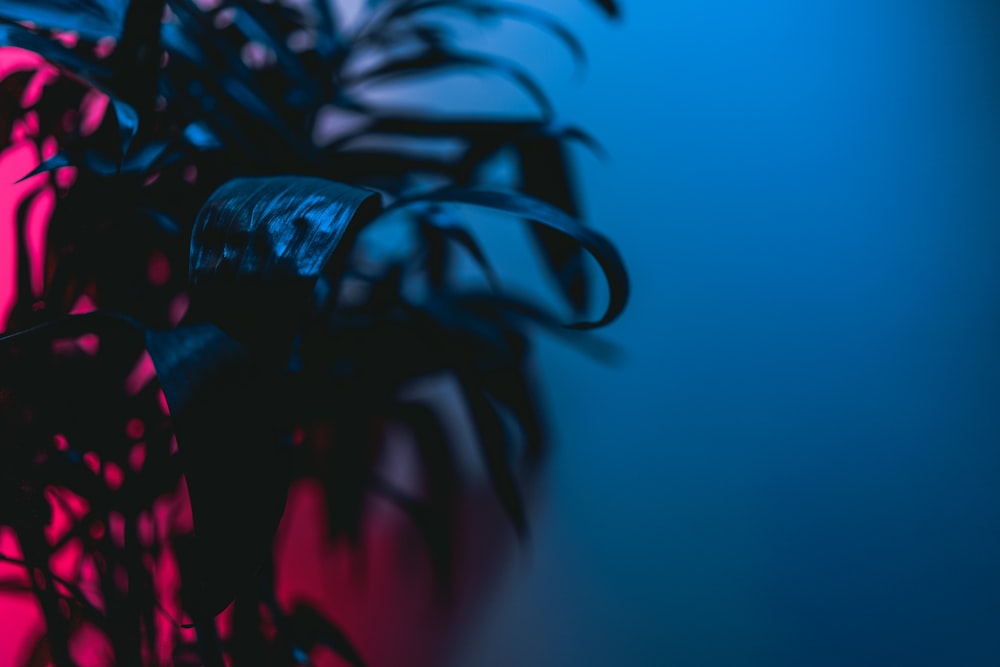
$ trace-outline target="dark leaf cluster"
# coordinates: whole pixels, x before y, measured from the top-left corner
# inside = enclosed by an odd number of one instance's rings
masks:
[[[607,238],[581,222],[570,171],[570,146],[594,143],[583,131],[558,122],[541,85],[517,63],[459,46],[454,21],[516,20],[539,26],[582,60],[581,44],[556,18],[531,6],[481,0],[369,0],[349,25],[326,0],[292,4],[251,0],[8,0],[0,10],[0,45],[34,51],[59,72],[28,105],[26,91],[39,85],[37,71],[18,71],[0,81],[0,137],[10,140],[21,127],[34,142],[39,163],[17,213],[18,273],[16,301],[0,351],[0,524],[14,529],[23,554],[3,559],[23,566],[25,577],[4,584],[37,596],[48,629],[27,664],[72,665],[68,639],[84,625],[104,633],[119,665],[156,664],[163,616],[171,619],[175,664],[294,665],[320,645],[359,665],[361,657],[342,633],[313,608],[282,609],[275,599],[271,548],[291,480],[312,476],[324,484],[331,534],[357,538],[367,495],[380,495],[406,512],[425,538],[443,583],[450,570],[460,473],[441,414],[400,389],[423,378],[446,375],[459,386],[494,490],[520,535],[528,529],[517,477],[545,455],[545,426],[529,377],[531,328],[552,330],[602,354],[607,346],[584,331],[613,321],[625,308],[629,287],[623,261]],[[372,87],[471,72],[514,82],[538,109],[528,116],[450,114],[446,110],[398,108],[365,95]],[[476,231],[495,217],[525,225],[562,304],[550,307],[507,291]],[[414,435],[427,491],[418,497],[377,473],[383,431],[389,422],[405,423]],[[41,285],[32,284],[28,226],[40,197],[56,199],[48,224]],[[71,542],[87,553],[101,585],[95,593],[48,565]],[[406,250],[389,257],[368,251],[359,240],[394,220],[407,226]],[[158,592],[154,572],[167,559],[180,569],[181,605],[171,612]],[[591,261],[606,283],[607,305],[594,316]],[[235,600],[232,633],[222,637],[212,619]],[[163,507],[188,497],[193,530]],[[501,188],[489,176],[499,162],[511,176]],[[71,517],[64,534],[53,535],[54,514]],[[483,278],[471,281],[459,268],[472,262]],[[595,3],[610,17],[618,13],[613,1]]]

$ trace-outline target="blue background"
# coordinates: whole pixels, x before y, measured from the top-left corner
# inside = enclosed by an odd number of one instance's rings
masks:
[[[1000,3],[970,0],[631,0],[619,25],[608,25],[579,1],[561,0],[544,5],[566,17],[588,46],[592,62],[583,84],[572,81],[568,59],[539,41],[510,38],[506,45],[542,73],[564,115],[599,135],[612,156],[608,164],[580,154],[580,177],[589,219],[618,242],[632,270],[635,296],[626,315],[606,333],[627,351],[619,365],[603,367],[552,341],[541,345],[545,392],[554,417],[558,447],[535,519],[534,539],[454,660],[475,667],[932,665],[944,667],[1000,666],[1000,37]]]

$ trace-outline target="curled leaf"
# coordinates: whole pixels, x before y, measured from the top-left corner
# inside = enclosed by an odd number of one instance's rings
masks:
[[[348,250],[360,226],[375,217],[382,205],[375,192],[323,179],[308,177],[237,178],[221,186],[207,201],[196,219],[191,244],[190,275],[195,297],[202,299],[215,322],[241,340],[285,340],[307,311],[314,286],[324,271],[335,283]]]
[[[577,329],[591,329],[608,324],[619,316],[627,304],[629,292],[629,281],[622,258],[612,243],[601,234],[584,226],[561,210],[534,198],[522,194],[484,189],[460,188],[444,188],[416,196],[398,200],[387,211],[422,203],[446,203],[470,205],[515,215],[554,230],[573,240],[590,253],[602,269],[609,288],[609,300],[604,313],[597,320],[572,323],[566,326]]]
[[[558,138],[539,136],[525,139],[516,145],[521,168],[523,192],[552,204],[574,218],[578,218],[578,208],[569,170],[569,164],[563,143]],[[532,223],[529,228],[535,241],[545,260],[546,267],[555,279],[564,296],[577,313],[583,312],[588,302],[589,292],[582,248],[574,239],[540,223]]]

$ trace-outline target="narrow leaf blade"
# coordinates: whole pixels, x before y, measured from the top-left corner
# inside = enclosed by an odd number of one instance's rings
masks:
[[[601,234],[584,226],[562,211],[537,199],[522,194],[485,189],[443,188],[425,194],[399,200],[391,206],[391,210],[419,203],[448,203],[469,205],[511,214],[543,225],[576,241],[592,255],[603,271],[609,290],[609,299],[604,313],[596,320],[571,323],[568,327],[578,329],[591,329],[609,324],[622,313],[627,303],[630,289],[628,276],[622,258],[613,244]]]

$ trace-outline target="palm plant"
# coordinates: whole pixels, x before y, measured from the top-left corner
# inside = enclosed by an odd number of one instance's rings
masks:
[[[31,146],[38,157],[17,210],[18,288],[0,351],[0,526],[9,527],[6,592],[32,595],[43,612],[45,630],[20,654],[25,665],[78,665],[82,637],[103,646],[106,664],[306,664],[321,647],[356,665],[363,658],[331,620],[313,606],[283,604],[274,587],[274,540],[291,482],[307,478],[322,483],[329,534],[357,540],[366,498],[374,493],[404,510],[424,537],[445,596],[453,557],[459,470],[442,416],[406,389],[423,378],[447,375],[459,387],[492,487],[519,533],[527,529],[517,472],[539,465],[545,451],[544,423],[528,382],[530,328],[545,327],[598,352],[606,348],[583,330],[607,324],[623,310],[629,288],[621,258],[605,237],[580,223],[569,171],[568,143],[594,143],[584,132],[557,122],[542,88],[515,63],[459,47],[454,20],[516,19],[542,26],[579,54],[581,45],[554,17],[529,6],[481,0],[370,0],[349,25],[326,0],[297,4],[251,0],[7,0],[0,12],[0,44],[35,52],[47,65],[8,73],[0,85],[0,136]],[[470,71],[510,79],[539,107],[528,116],[470,115],[396,107],[365,94],[372,86]],[[571,317],[504,290],[474,232],[480,210],[524,221]],[[402,488],[377,467],[388,422],[404,423],[412,433],[425,483],[418,492]],[[357,241],[390,220],[407,224],[404,251],[379,256]],[[588,320],[592,300],[586,255],[596,260],[609,287],[605,312]],[[32,252],[31,236],[44,198],[54,199],[43,256]],[[490,174],[499,163],[509,168],[500,188]],[[484,278],[460,270],[470,259]],[[598,6],[613,17],[616,5],[604,0]],[[215,620],[227,608],[226,628]]]

